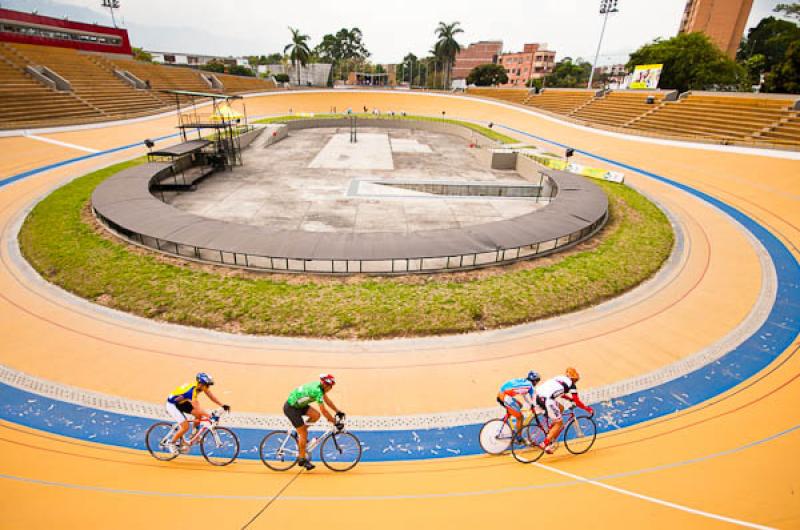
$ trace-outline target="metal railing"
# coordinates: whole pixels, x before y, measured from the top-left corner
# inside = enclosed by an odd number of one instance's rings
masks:
[[[420,273],[450,272],[488,267],[544,256],[580,243],[593,235],[604,226],[608,218],[607,212],[599,219],[581,229],[550,240],[512,248],[498,248],[494,251],[459,254],[377,259],[314,259],[286,256],[271,256],[234,252],[227,250],[197,246],[149,236],[131,231],[96,213],[98,219],[109,229],[132,244],[156,250],[160,252],[199,262],[263,271],[276,272],[326,274],[340,275],[355,274],[374,274],[378,275]]]

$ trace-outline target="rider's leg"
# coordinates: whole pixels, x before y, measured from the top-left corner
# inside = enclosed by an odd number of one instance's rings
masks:
[[[178,430],[173,437],[172,443],[176,445],[183,435],[188,431],[189,427],[189,421],[185,420],[185,421],[181,422]]]
[[[308,429],[302,416],[309,413],[309,407],[301,408],[292,407],[287,401],[283,408],[284,413],[290,421],[293,427],[296,429],[298,437],[298,459],[302,460],[306,458],[306,446]]]
[[[551,424],[550,428],[544,442],[545,447],[553,443],[557,438],[563,428],[562,409],[561,405],[553,399],[548,399],[545,404],[548,417],[550,418]]]
[[[315,409],[316,408],[310,407],[309,407],[306,413],[306,414],[309,418],[308,423],[313,423],[317,422],[320,418],[320,412]]]
[[[191,413],[192,409],[191,404],[174,404],[167,401],[165,407],[168,414],[179,427],[171,441],[174,444],[185,434],[189,427],[189,422],[187,419],[186,414]]]
[[[558,437],[563,427],[563,420],[559,418],[552,423],[544,442],[545,446],[552,444],[554,440]]]
[[[302,460],[302,459],[306,459],[306,451],[308,432],[308,425],[304,425],[296,428],[298,436],[298,458]]]
[[[516,436],[519,436],[522,430],[523,424],[524,422],[522,412],[512,407],[507,407],[507,412],[509,415],[509,421],[510,425],[514,431]]]

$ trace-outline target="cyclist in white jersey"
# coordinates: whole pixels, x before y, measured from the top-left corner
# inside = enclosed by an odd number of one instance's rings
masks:
[[[536,392],[539,406],[545,410],[550,420],[551,425],[545,440],[538,446],[551,455],[554,451],[553,442],[558,436],[563,428],[563,422],[562,415],[563,407],[556,399],[561,398],[570,400],[577,406],[591,415],[595,414],[593,409],[585,405],[580,399],[575,385],[581,379],[575,368],[570,367],[565,370],[565,375],[560,375],[546,381],[537,386]]]

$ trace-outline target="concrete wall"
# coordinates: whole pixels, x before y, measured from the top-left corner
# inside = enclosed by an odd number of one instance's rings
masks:
[[[358,119],[357,125],[359,129],[368,127],[375,128],[409,129],[420,130],[443,134],[448,134],[457,136],[480,147],[487,147],[491,148],[500,147],[499,143],[486,137],[478,132],[459,125],[447,122],[406,120],[402,119],[370,119]],[[346,118],[336,119],[311,119],[294,120],[287,122],[289,130],[298,130],[312,128],[350,128],[350,120]]]

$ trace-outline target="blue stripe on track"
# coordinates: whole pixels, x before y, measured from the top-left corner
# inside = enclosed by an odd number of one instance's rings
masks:
[[[742,225],[764,246],[775,266],[777,277],[777,295],[768,317],[762,326],[739,346],[719,359],[691,373],[648,389],[595,405],[600,432],[615,430],[664,416],[704,402],[740,384],[766,367],[790,346],[798,335],[800,325],[798,314],[800,303],[800,268],[797,261],[786,246],[764,227],[742,212],[705,193],[686,185],[647,171],[584,151],[575,150],[583,154],[637,172],[684,191],[720,209]],[[48,398],[0,384],[0,419],[72,438],[137,449],[144,449],[143,433],[153,421],[139,417],[109,413]],[[482,452],[477,440],[480,423],[449,428],[389,431],[362,431],[357,433],[365,446],[364,460],[369,461],[409,460],[470,455]],[[265,432],[252,429],[236,429],[242,443],[242,458],[258,458],[257,446]],[[564,145],[514,129],[505,127],[518,133],[560,146]]]
[[[0,188],[15,182],[41,173],[86,160],[103,156],[113,153],[133,148],[143,146],[142,142],[135,143],[98,152],[85,155],[43,166],[8,177],[4,179],[0,179]],[[179,133],[172,134],[154,138],[155,142],[179,136]]]

